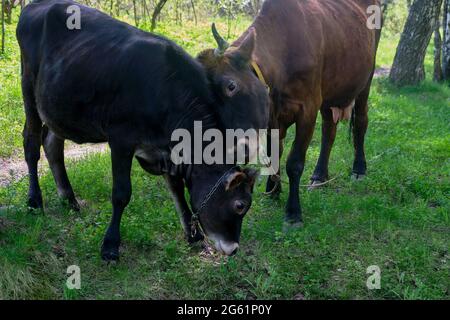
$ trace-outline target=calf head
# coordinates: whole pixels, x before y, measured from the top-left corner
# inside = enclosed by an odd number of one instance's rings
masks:
[[[239,246],[242,222],[251,205],[253,188],[257,175],[257,171],[249,168],[242,170],[236,166],[221,176],[214,175],[214,181],[210,181],[212,176],[204,173],[200,173],[193,177],[194,181],[191,188],[191,205],[193,209],[198,215],[199,222],[208,240],[212,241],[219,252],[228,255],[232,255],[236,253]],[[208,199],[213,188],[216,189]]]
[[[268,126],[269,112],[269,102],[268,91],[264,84],[257,78],[251,66],[253,52],[255,45],[255,32],[253,28],[239,47],[229,47],[228,43],[220,36],[213,23],[212,29],[214,37],[218,44],[218,48],[205,50],[198,55],[197,59],[205,68],[215,96],[217,113],[223,125],[228,129],[266,129]]]

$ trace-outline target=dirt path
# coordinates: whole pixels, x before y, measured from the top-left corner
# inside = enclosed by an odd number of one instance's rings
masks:
[[[9,158],[0,158],[0,187],[5,187],[27,175],[27,167],[22,155],[20,158],[16,156]],[[73,143],[67,142],[65,146],[65,155],[66,163],[71,160],[79,160],[93,153],[106,152],[108,148],[107,144],[93,144],[77,145]],[[41,159],[39,162],[39,170],[40,174],[47,171],[48,167],[48,163],[43,151],[41,153]]]

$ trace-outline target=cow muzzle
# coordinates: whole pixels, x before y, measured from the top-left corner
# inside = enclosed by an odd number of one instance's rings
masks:
[[[240,245],[236,242],[228,242],[230,241],[218,240],[220,241],[216,241],[215,245],[217,250],[222,253],[228,256],[232,256],[237,253],[239,246]]]

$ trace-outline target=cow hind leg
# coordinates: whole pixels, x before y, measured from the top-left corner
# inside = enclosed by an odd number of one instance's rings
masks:
[[[113,183],[112,198],[113,212],[110,224],[104,238],[101,250],[101,256],[104,261],[115,261],[119,259],[120,233],[120,224],[122,215],[125,208],[128,204],[131,198],[132,189],[131,184],[131,169],[134,150],[122,143],[110,143],[111,150]]]
[[[321,108],[322,122],[322,129],[321,148],[319,158],[317,163],[313,174],[311,178],[311,186],[317,185],[326,181],[329,179],[329,175],[328,168],[330,155],[336,136],[337,123],[333,120],[333,116],[332,111],[330,108],[325,109]]]
[[[43,208],[43,203],[41,190],[39,185],[38,172],[38,162],[40,158],[41,139],[42,129],[42,122],[37,111],[32,87],[30,83],[24,78],[22,82],[24,104],[26,119],[23,134],[23,143],[25,159],[28,169],[29,182],[28,199],[27,203],[29,207],[34,209]]]
[[[279,196],[282,191],[280,168],[278,168],[278,172],[274,175],[268,176],[266,186],[266,190],[265,195],[267,195],[271,196],[275,198]],[[280,162],[281,156],[282,158],[283,148],[283,138],[280,134],[279,146],[279,157],[278,162]],[[270,134],[268,134],[267,145],[267,152],[270,157],[271,155],[271,141]],[[280,130],[281,135],[285,130]]]
[[[357,179],[363,178],[366,174],[367,166],[364,148],[365,139],[365,135],[368,127],[368,98],[370,90],[370,81],[368,86],[360,95],[357,99],[355,105],[354,111],[353,126],[352,133],[353,131],[353,141],[354,145],[355,155],[352,172],[354,177]]]
[[[51,131],[44,125],[44,150],[52,172],[57,188],[58,193],[60,197],[68,202],[71,208],[76,211],[79,211],[80,207],[77,201],[67,174],[64,161],[64,140],[59,138]]]

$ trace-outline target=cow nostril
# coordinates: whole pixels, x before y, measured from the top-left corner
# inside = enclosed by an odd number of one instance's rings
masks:
[[[233,242],[221,241],[218,243],[218,247],[222,253],[228,256],[230,256],[234,255],[238,251],[239,245],[237,242]]]

